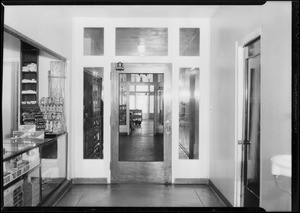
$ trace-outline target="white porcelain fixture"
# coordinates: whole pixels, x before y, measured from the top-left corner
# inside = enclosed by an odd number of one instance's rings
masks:
[[[271,158],[272,166],[272,174],[275,175],[281,175],[289,177],[291,177],[291,155],[277,155]]]

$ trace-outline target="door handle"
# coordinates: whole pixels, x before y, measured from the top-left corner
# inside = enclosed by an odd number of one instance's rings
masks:
[[[246,140],[238,140],[238,144],[241,145],[245,144],[249,145],[252,143],[250,141]]]
[[[170,122],[168,119],[166,122],[166,133],[169,134],[170,134],[171,130]]]

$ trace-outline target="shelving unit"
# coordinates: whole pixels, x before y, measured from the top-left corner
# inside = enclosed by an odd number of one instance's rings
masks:
[[[36,48],[24,42],[21,42],[21,56],[20,79],[20,113],[19,124],[23,125],[24,121],[22,115],[24,112],[33,113],[38,113],[40,112],[38,104],[38,63],[39,49]],[[34,123],[32,118],[32,123]]]

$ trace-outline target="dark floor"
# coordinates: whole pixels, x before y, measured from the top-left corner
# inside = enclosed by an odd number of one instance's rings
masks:
[[[135,161],[144,162],[159,161],[163,161],[163,135],[159,134],[153,135],[153,120],[143,120],[141,126],[135,126],[130,135],[119,135],[119,161]]]
[[[71,207],[113,207],[111,206],[120,207],[225,207],[221,200],[219,199],[209,185],[170,185],[168,186],[156,184],[113,184],[109,185],[72,185],[71,189],[66,193],[56,206],[59,207],[66,206]]]

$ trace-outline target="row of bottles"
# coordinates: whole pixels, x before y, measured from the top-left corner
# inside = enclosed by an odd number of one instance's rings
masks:
[[[40,101],[40,107],[43,114],[43,117],[46,121],[45,128],[45,132],[53,133],[57,133],[64,132],[64,118],[63,114],[64,108],[64,101],[63,97],[42,97]]]
[[[40,101],[40,107],[42,112],[52,111],[59,112],[63,112],[64,101],[63,97],[42,97]]]

